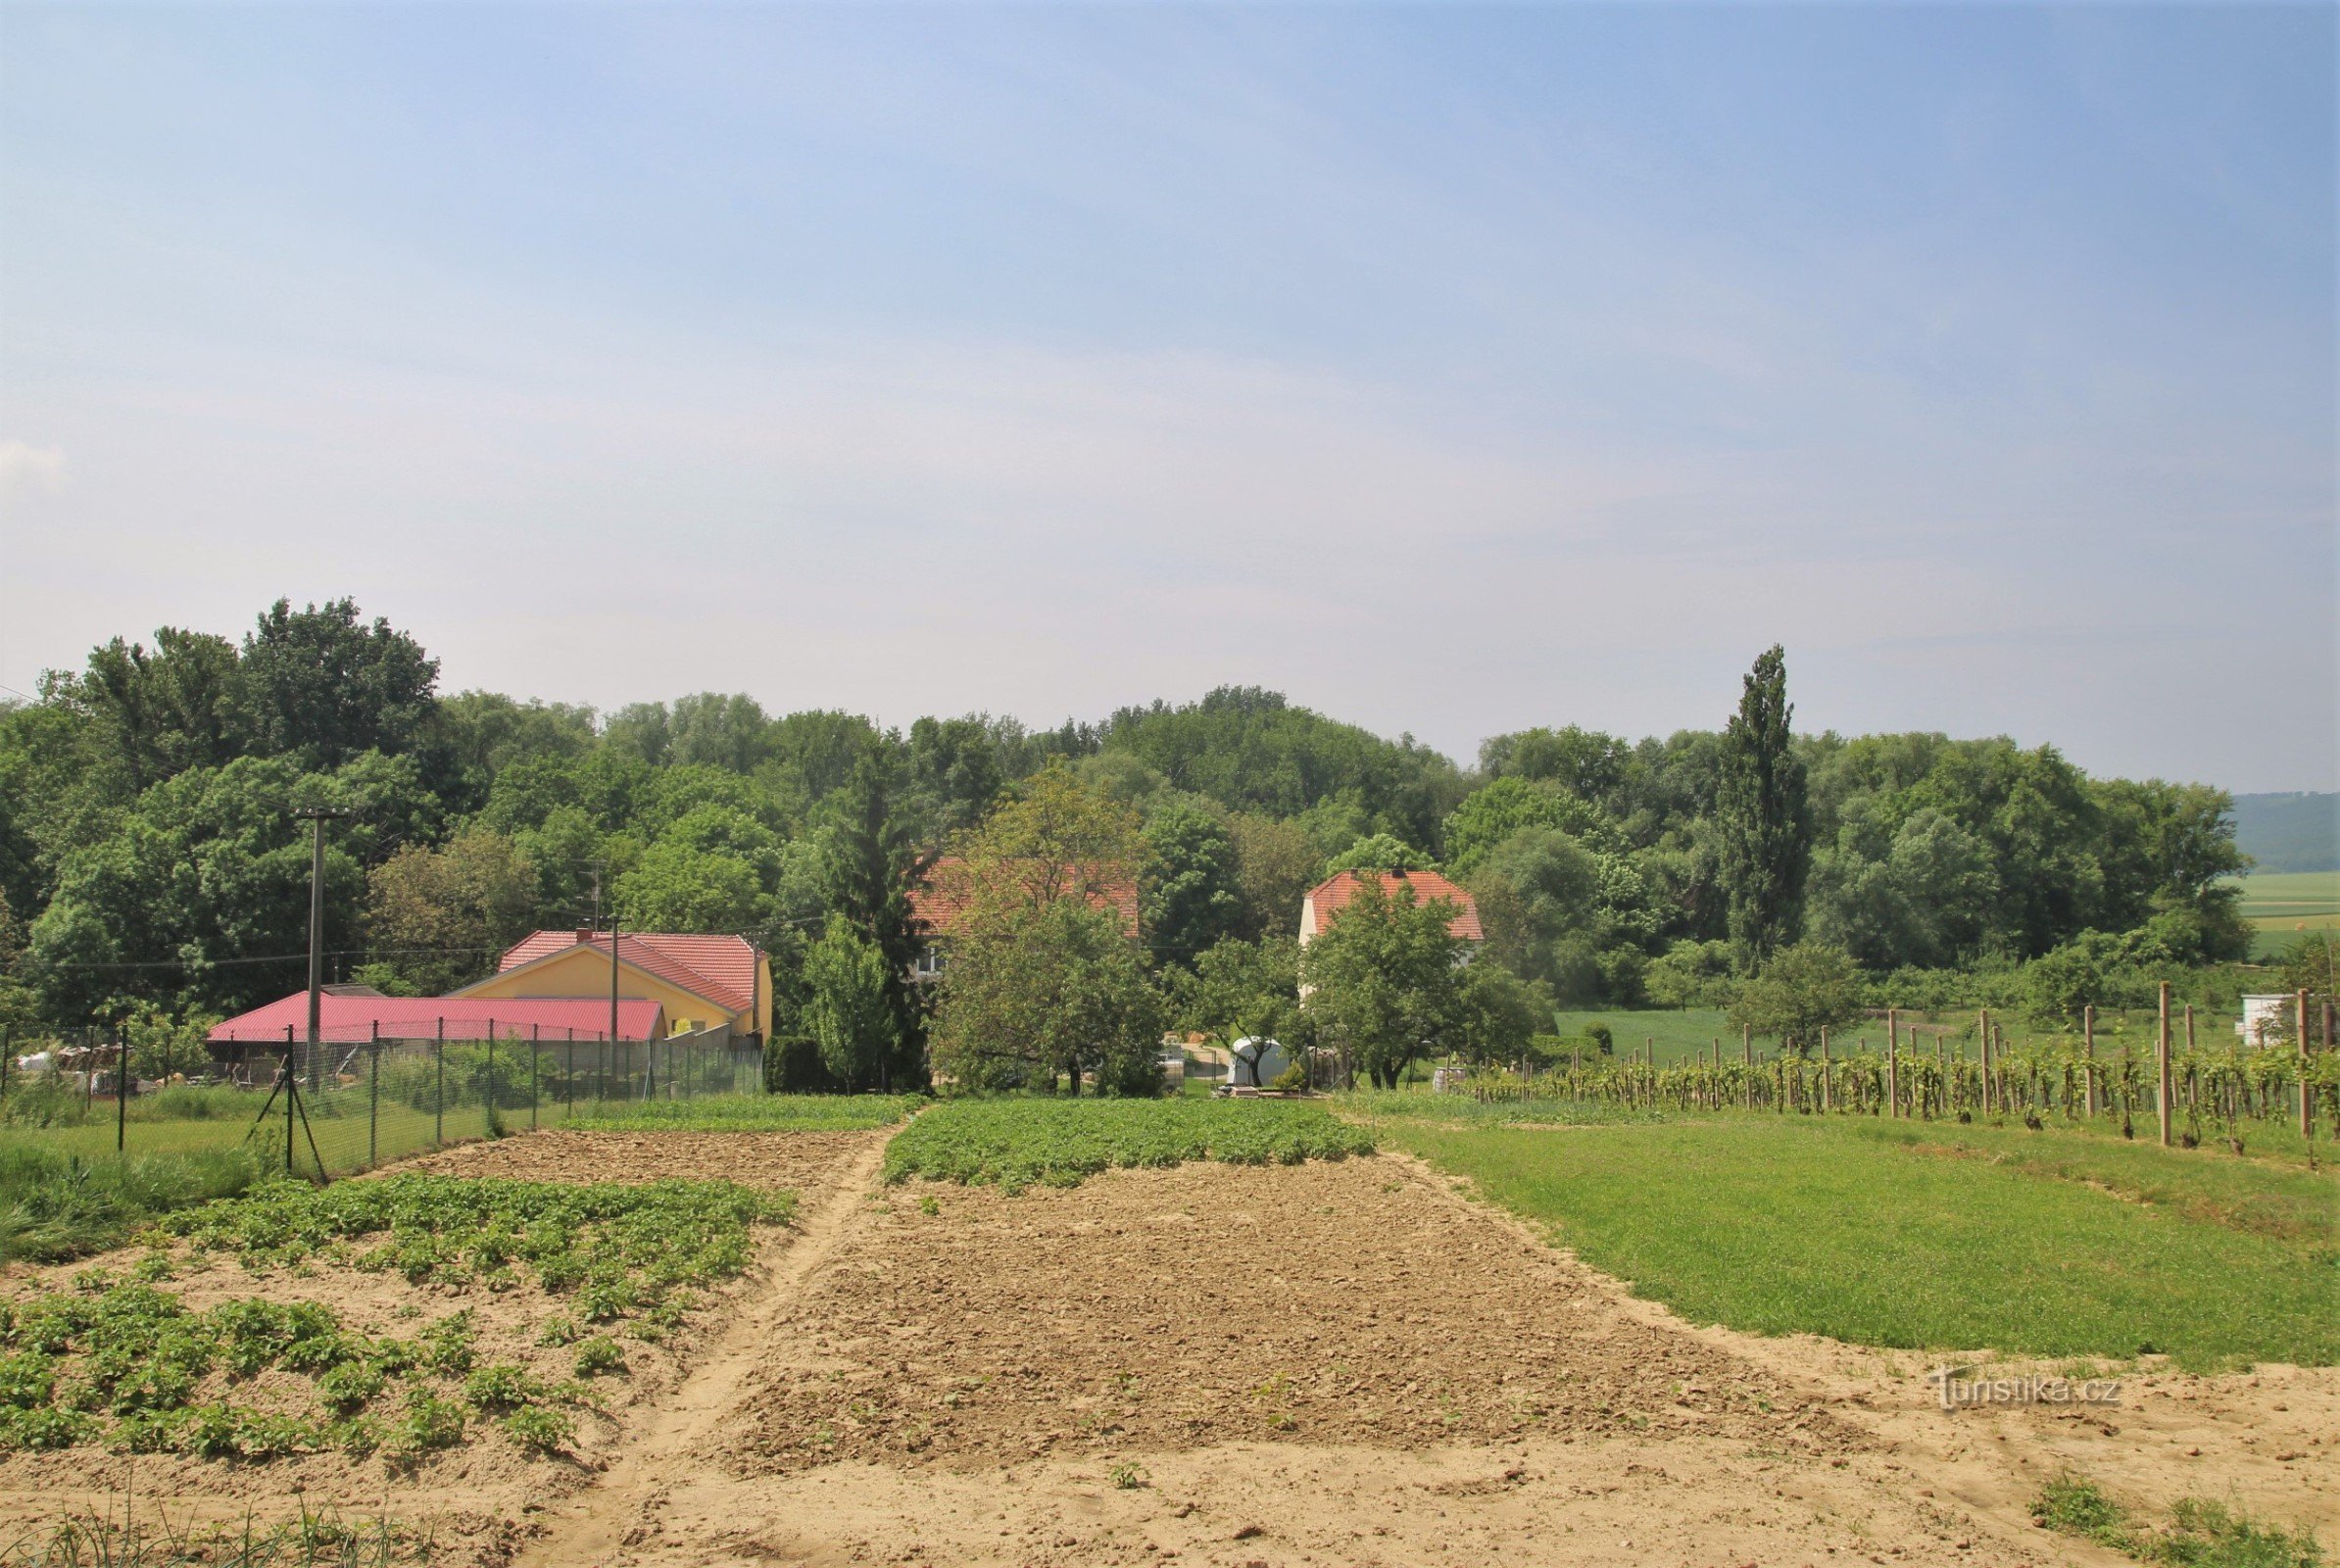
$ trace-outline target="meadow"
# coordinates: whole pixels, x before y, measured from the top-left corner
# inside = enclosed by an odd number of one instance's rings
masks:
[[[1471,1180],[1485,1197],[1547,1228],[1554,1241],[1692,1320],[1765,1334],[1811,1333],[1881,1347],[2121,1359],[2162,1352],[2194,1369],[2271,1359],[2320,1365],[2340,1360],[2340,1319],[2333,1313],[2340,1175],[2061,1132],[1857,1119],[1729,1114],[1652,1124],[1529,1129],[1384,1115],[1373,1122],[1377,1138]]]

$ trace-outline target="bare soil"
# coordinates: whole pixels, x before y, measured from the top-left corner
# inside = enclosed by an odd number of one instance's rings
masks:
[[[502,1562],[526,1536],[531,1516],[608,1468],[653,1412],[672,1401],[707,1344],[725,1333],[743,1300],[774,1279],[808,1211],[867,1184],[886,1134],[659,1134],[669,1152],[643,1135],[553,1131],[463,1147],[391,1168],[547,1181],[643,1181],[673,1175],[714,1176],[799,1193],[799,1225],[765,1230],[750,1274],[707,1296],[682,1328],[654,1344],[616,1330],[628,1360],[625,1374],[596,1378],[601,1408],[579,1412],[578,1437],[567,1454],[547,1458],[483,1426],[459,1447],[430,1456],[411,1474],[394,1473],[382,1458],[319,1452],[246,1463],[165,1455],[121,1455],[97,1447],[0,1455],[0,1561],[36,1543],[42,1528],[69,1516],[121,1515],[125,1494],[177,1520],[239,1521],[248,1510],[265,1519],[305,1504],[357,1521],[388,1515],[436,1542],[433,1562]],[[542,1325],[567,1304],[528,1284],[500,1292],[479,1286],[412,1285],[395,1275],[320,1265],[250,1271],[229,1256],[193,1254],[180,1248],[175,1274],[162,1285],[198,1310],[238,1296],[322,1301],[363,1333],[410,1336],[431,1321],[467,1307],[476,1326],[478,1365],[514,1361],[550,1382],[572,1377],[573,1348],[538,1345]],[[305,1412],[312,1393],[307,1380],[270,1371],[231,1391],[238,1403]],[[15,1271],[0,1289],[8,1297],[60,1286],[86,1266],[121,1269],[141,1250],[54,1268]],[[198,1398],[227,1394],[223,1373]]]
[[[883,1132],[864,1134],[544,1134],[434,1156],[433,1167],[543,1177],[766,1172],[804,1195],[799,1223],[682,1343],[643,1352],[627,1397],[564,1467],[527,1460],[492,1439],[402,1482],[333,1458],[236,1468],[141,1460],[139,1490],[289,1508],[292,1486],[434,1527],[444,1561],[637,1565],[914,1563],[1536,1564],[2117,1563],[2124,1559],[2033,1528],[2025,1507],[2045,1479],[2070,1466],[2147,1507],[2200,1494],[2340,1536],[2340,1370],[2272,1368],[2219,1379],[2132,1370],[2118,1406],[1938,1410],[1924,1356],[1688,1327],[1402,1155],[1268,1170],[1200,1165],[1104,1174],[1072,1191],[875,1185]],[[0,1519],[32,1517],[68,1494],[97,1503],[122,1461],[76,1454],[0,1460]]]

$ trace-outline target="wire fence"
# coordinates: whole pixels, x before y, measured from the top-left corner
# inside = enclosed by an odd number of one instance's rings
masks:
[[[0,1044],[0,1147],[46,1148],[82,1156],[248,1149],[279,1170],[326,1180],[453,1144],[548,1127],[611,1104],[758,1091],[763,1083],[760,1049],[718,1029],[648,1042],[570,1032],[556,1040],[539,1031],[458,1039],[296,1039],[215,1042],[202,1063],[144,1078],[137,1051],[125,1054],[118,1038],[94,1031]]]

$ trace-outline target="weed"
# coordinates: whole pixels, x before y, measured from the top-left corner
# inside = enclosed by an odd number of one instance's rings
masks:
[[[1146,1486],[1149,1478],[1146,1471],[1134,1463],[1124,1462],[1112,1466],[1108,1473],[1108,1479],[1117,1490],[1136,1490]]]

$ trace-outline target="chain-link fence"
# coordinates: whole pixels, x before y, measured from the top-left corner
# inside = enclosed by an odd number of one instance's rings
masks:
[[[247,1147],[280,1169],[329,1179],[446,1145],[547,1127],[614,1103],[758,1091],[762,1082],[758,1046],[714,1030],[650,1041],[530,1031],[468,1039],[360,1038],[214,1041],[204,1061],[152,1078],[134,1051],[125,1075],[117,1038],[93,1031],[0,1042],[0,1146],[46,1147],[80,1155],[162,1153]]]

